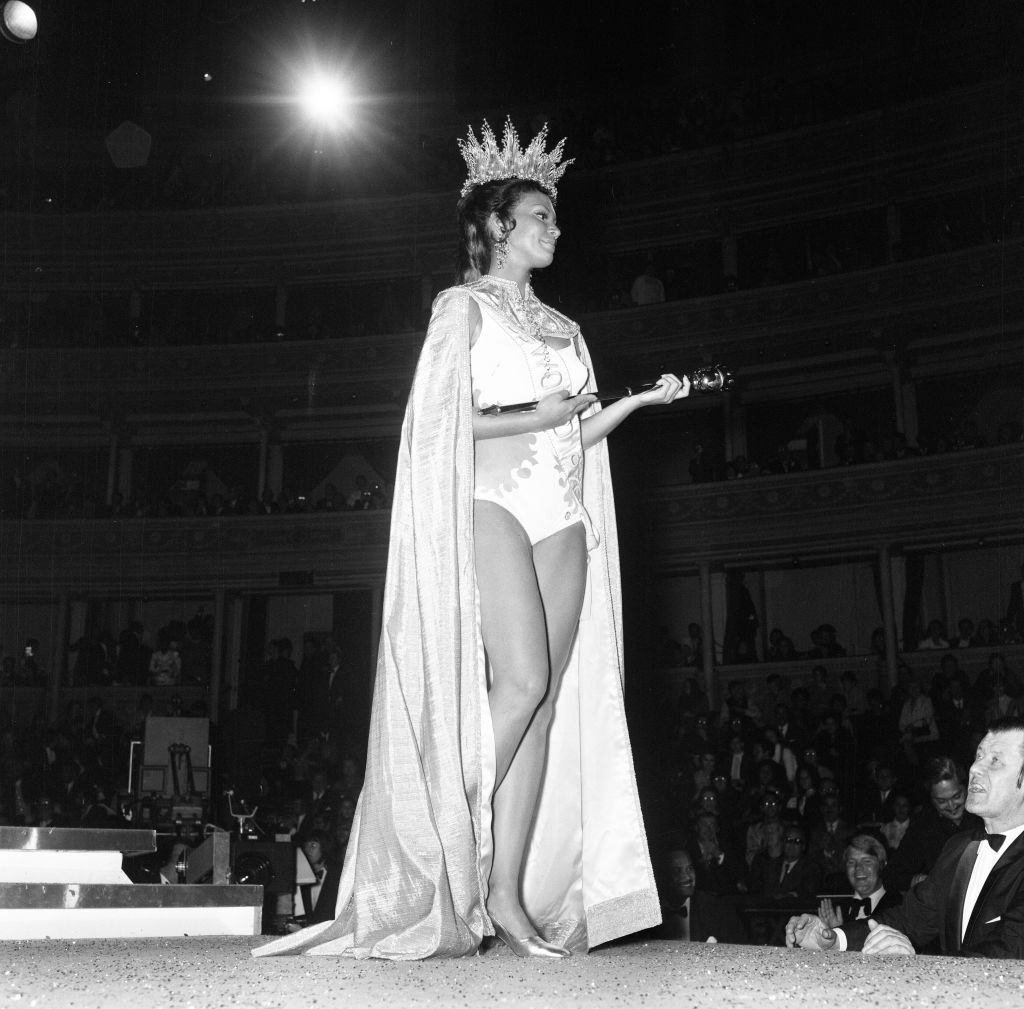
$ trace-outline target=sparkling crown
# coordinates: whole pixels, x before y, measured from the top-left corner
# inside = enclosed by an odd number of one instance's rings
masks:
[[[525,149],[520,148],[518,134],[507,117],[500,149],[493,131],[485,119],[481,129],[481,140],[477,141],[473,128],[469,127],[468,137],[457,141],[469,171],[460,193],[461,199],[476,185],[491,181],[513,178],[533,181],[542,186],[555,198],[557,184],[566,168],[574,159],[561,162],[565,140],[561,140],[550,152],[545,152],[548,129],[546,124]]]

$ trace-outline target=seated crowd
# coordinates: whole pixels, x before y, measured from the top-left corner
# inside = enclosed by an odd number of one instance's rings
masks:
[[[877,687],[865,691],[852,671],[833,682],[824,664],[816,668],[812,682],[787,690],[779,673],[768,673],[755,694],[741,680],[731,680],[720,708],[711,710],[695,677],[690,677],[679,699],[668,767],[657,801],[664,919],[660,935],[728,941],[782,944],[785,920],[796,911],[816,912],[825,923],[837,924],[893,905],[930,870],[947,839],[960,830],[979,827],[981,820],[966,811],[967,769],[988,723],[1024,712],[1024,683],[996,652],[973,681],[961,671],[951,651],[928,679],[901,665],[900,681],[887,698]],[[700,897],[689,918],[678,914],[682,902]]]

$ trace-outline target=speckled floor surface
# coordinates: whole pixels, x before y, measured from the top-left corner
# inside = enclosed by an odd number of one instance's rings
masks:
[[[730,1007],[837,1009],[899,1006],[950,1009],[1024,1007],[1024,961],[987,961],[921,957],[866,958],[858,954],[825,955],[771,948],[656,942],[617,946],[559,962],[518,960],[502,947],[470,959],[411,963],[361,962],[329,958],[251,959],[249,950],[259,939],[177,939],[169,940],[108,940],[0,943],[0,1007],[99,1009],[202,1009],[298,1007],[488,1007],[620,1007],[671,1006],[675,1009]]]

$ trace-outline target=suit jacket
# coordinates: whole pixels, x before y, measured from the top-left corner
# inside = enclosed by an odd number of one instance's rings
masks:
[[[930,872],[947,841],[959,832],[971,832],[981,826],[981,819],[966,810],[959,826],[947,818],[940,816],[929,803],[922,811],[912,816],[906,834],[887,865],[884,874],[886,888],[902,891],[908,890],[914,875]]]
[[[811,858],[805,855],[798,859],[789,871],[783,877],[782,873],[784,861],[781,857],[766,859],[761,870],[761,895],[781,897],[794,895],[798,897],[814,897],[818,891],[821,879],[820,869]]]
[[[336,903],[342,868],[342,863],[327,863],[326,872],[314,905],[312,895],[312,884],[304,884],[300,889],[307,925],[334,919]]]
[[[961,935],[961,918],[966,887],[978,848],[971,844],[978,832],[963,832],[955,835],[947,842],[928,877],[908,893],[901,907],[884,911],[874,920],[903,932],[917,949],[937,939],[941,954],[1022,959],[1024,955],[1024,835],[1018,837],[991,871],[978,897],[962,940]],[[849,950],[861,950],[869,930],[865,920],[844,926]]]

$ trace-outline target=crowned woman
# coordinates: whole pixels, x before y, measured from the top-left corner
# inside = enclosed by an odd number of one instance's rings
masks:
[[[473,954],[492,935],[519,956],[562,958],[660,922],[659,906],[638,798],[624,711],[619,560],[605,436],[636,409],[688,395],[690,382],[665,374],[652,389],[600,408],[591,361],[578,325],[537,299],[530,284],[531,271],[551,265],[557,245],[556,187],[565,169],[563,142],[546,152],[546,127],[524,150],[509,121],[500,144],[488,125],[459,144],[469,172],[459,200],[458,284],[437,296],[405,413],[397,464],[383,618],[366,771],[338,893],[335,919],[263,946],[255,955],[292,952],[406,959]]]

